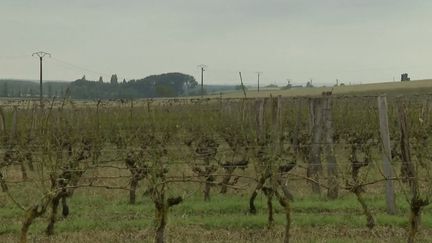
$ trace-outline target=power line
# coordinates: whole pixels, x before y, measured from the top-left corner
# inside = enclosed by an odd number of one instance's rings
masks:
[[[102,72],[92,69],[82,66],[71,63],[57,58],[52,58],[56,61],[66,66],[68,66],[78,70],[82,70],[85,71],[102,76],[107,76],[109,77],[113,74],[109,74],[105,72]],[[123,75],[118,75],[119,77],[123,77],[123,79],[128,80],[130,80],[131,79]]]
[[[102,75],[100,74],[108,76],[111,75],[103,72],[101,72],[91,69],[81,66],[74,64],[71,63],[63,60],[61,60],[57,58],[53,58],[53,60],[54,60],[65,65],[75,68],[75,69],[87,71],[95,74]]]
[[[0,59],[20,59],[29,58],[28,54],[24,55],[4,55],[0,56]]]

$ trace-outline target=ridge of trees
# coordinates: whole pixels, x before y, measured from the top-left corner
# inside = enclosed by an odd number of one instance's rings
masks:
[[[142,98],[165,97],[172,97],[197,94],[200,92],[195,88],[198,84],[194,77],[190,75],[176,72],[156,75],[151,75],[141,79],[136,79],[119,81],[116,74],[112,75],[109,83],[104,83],[101,76],[98,81],[87,80],[85,76],[72,82],[44,82],[44,96],[49,97],[57,96],[62,98],[68,88],[72,98],[81,99],[100,99],[123,98]],[[0,97],[37,97],[39,94],[39,84],[36,82],[21,80],[8,80],[4,79],[0,81]]]

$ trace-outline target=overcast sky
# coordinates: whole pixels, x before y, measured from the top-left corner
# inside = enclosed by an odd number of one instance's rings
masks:
[[[432,1],[428,0],[218,0],[66,0],[0,0],[0,78],[15,78],[38,79],[38,61],[30,55],[35,51],[42,50],[52,53],[53,57],[45,62],[45,78],[51,80],[71,80],[86,75],[87,79],[97,79],[101,74],[106,82],[112,73],[117,73],[120,78],[137,79],[148,75],[175,71],[191,74],[199,79],[198,63],[208,64],[204,81],[215,84],[235,84],[239,82],[238,71],[242,71],[245,83],[255,85],[256,71],[262,71],[262,82],[283,84],[289,78],[295,83],[304,83],[311,78],[317,83],[333,83],[336,78],[343,82],[362,83],[398,80],[402,72],[408,72],[412,79],[432,78]]]

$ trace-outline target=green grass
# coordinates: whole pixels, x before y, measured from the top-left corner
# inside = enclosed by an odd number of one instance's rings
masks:
[[[126,200],[108,201],[100,196],[88,197],[84,195],[76,195],[70,202],[71,216],[56,223],[56,231],[61,232],[71,232],[85,230],[112,230],[116,231],[127,230],[136,230],[152,226],[153,214],[153,205],[149,199],[145,199],[134,205],[129,205]],[[255,229],[266,228],[267,222],[266,202],[264,197],[257,197],[256,204],[259,214],[251,216],[248,212],[248,198],[235,195],[214,195],[211,202],[202,201],[200,195],[194,195],[181,204],[171,209],[169,216],[170,224],[177,225],[193,225],[202,227],[206,229]],[[316,197],[309,197],[296,200],[292,203],[293,213],[293,227],[346,226],[354,228],[365,228],[365,220],[360,207],[353,196],[346,196],[336,200],[327,200]],[[378,196],[366,198],[368,205],[374,214],[378,225],[400,227],[407,227],[407,205],[403,200],[398,200],[399,214],[391,216],[386,214],[384,200]],[[0,234],[15,232],[19,233],[21,212],[16,207],[8,206],[0,209],[1,222],[0,229]],[[285,219],[281,208],[275,200],[274,204],[275,214],[275,224],[280,225],[285,225]],[[424,227],[432,228],[432,211],[429,206],[424,212],[422,223]],[[45,223],[43,219],[38,219],[32,228],[32,232],[39,232],[43,230]]]
[[[388,215],[385,211],[385,201],[380,194],[365,194],[366,201],[375,218],[377,225],[374,231],[370,231],[365,227],[366,220],[359,205],[354,196],[346,194],[335,200],[328,200],[322,197],[310,196],[296,199],[292,204],[292,236],[294,242],[403,242],[405,238],[405,230],[408,225],[408,206],[401,196],[397,200],[399,212],[397,215]],[[260,242],[267,241],[272,242],[276,239],[282,239],[285,222],[285,217],[277,201],[274,201],[275,221],[274,231],[267,231],[267,222],[266,198],[260,193],[255,202],[259,213],[255,215],[248,214],[248,195],[232,194],[222,195],[214,192],[211,202],[204,202],[200,193],[189,195],[183,203],[170,209],[168,227],[168,234],[174,242],[195,242],[192,240],[216,242],[238,241],[243,242]],[[76,241],[91,242],[96,242],[105,237],[104,242],[113,242],[124,241],[124,237],[130,237],[128,241],[133,242],[151,242],[154,212],[153,205],[149,198],[139,195],[137,204],[131,206],[127,201],[127,193],[120,193],[116,191],[108,191],[98,194],[92,194],[85,190],[81,190],[76,192],[69,204],[70,208],[70,216],[66,219],[60,218],[55,227],[54,242],[72,242]],[[0,209],[0,242],[14,242],[19,234],[23,213],[9,202]],[[424,211],[421,231],[419,235],[420,242],[427,242],[427,235],[432,232],[432,209],[429,205]],[[41,242],[48,241],[43,232],[46,226],[46,218],[38,218],[31,228],[29,237]]]

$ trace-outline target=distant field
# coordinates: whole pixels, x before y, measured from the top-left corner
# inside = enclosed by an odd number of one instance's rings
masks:
[[[391,82],[367,84],[351,85],[332,87],[297,88],[287,90],[273,89],[265,89],[260,91],[259,93],[255,90],[247,90],[247,97],[259,97],[278,96],[280,95],[285,97],[302,96],[314,96],[321,95],[325,91],[329,91],[333,90],[334,95],[364,94],[377,95],[381,94],[396,95],[410,93],[410,94],[417,93],[432,93],[432,78],[427,80],[420,80],[405,82]],[[243,91],[237,91],[235,92],[226,92],[222,93],[222,97],[227,98],[239,98],[243,97]],[[217,97],[221,94],[213,94],[206,97]]]
[[[432,94],[432,79],[428,79],[424,80],[418,80],[406,82],[389,82],[365,84],[351,85],[332,87],[295,88],[287,90],[282,90],[278,88],[271,89],[267,88],[262,88],[259,93],[255,89],[250,89],[246,91],[247,98],[276,96],[293,97],[321,96],[323,92],[332,91],[332,94],[337,96],[352,95],[388,95],[390,96],[420,94]],[[16,105],[29,105],[28,101],[39,102],[39,98],[4,98],[0,98],[0,105],[4,105],[6,107]],[[217,92],[204,96],[204,98],[244,98],[244,93],[240,90],[238,91],[225,91],[218,93]],[[181,99],[199,98],[202,96],[188,96],[186,97],[160,98],[152,98],[153,101],[164,101],[172,99]],[[146,105],[147,99],[134,99],[134,106]],[[79,104],[93,104],[96,100],[74,100],[74,103]],[[56,103],[61,104],[61,98],[56,98]],[[115,104],[119,102],[113,100],[111,103]],[[48,102],[47,98],[44,102]]]

